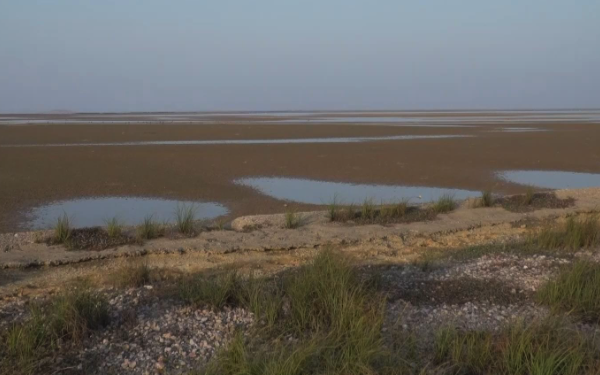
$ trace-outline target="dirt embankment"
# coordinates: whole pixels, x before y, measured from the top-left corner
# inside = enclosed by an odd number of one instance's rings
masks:
[[[600,209],[600,189],[557,190],[556,195],[559,199],[573,199],[573,205],[567,208],[553,209],[541,209],[529,212],[512,212],[500,207],[484,208],[473,208],[471,202],[465,202],[453,212],[439,215],[431,221],[383,225],[358,225],[330,222],[325,212],[308,212],[298,214],[301,223],[298,229],[284,229],[285,214],[241,217],[233,221],[229,230],[204,231],[194,237],[160,238],[140,244],[132,243],[102,250],[70,250],[61,245],[49,245],[39,239],[52,234],[49,232],[29,232],[0,234],[0,269],[23,269],[42,266],[53,266],[149,255],[176,255],[170,261],[186,263],[223,256],[227,254],[238,254],[231,259],[259,258],[266,254],[287,250],[307,250],[333,246],[349,247],[368,256],[388,257],[392,259],[409,256],[417,248],[452,248],[494,242],[505,242],[519,237],[528,231],[527,223],[543,220],[548,220],[578,212],[588,212]]]

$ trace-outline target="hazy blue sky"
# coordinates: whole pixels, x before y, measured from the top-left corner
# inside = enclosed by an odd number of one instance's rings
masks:
[[[342,109],[531,108],[600,107],[600,0],[409,0],[295,0],[175,0],[0,0],[0,112],[66,109],[85,111]]]

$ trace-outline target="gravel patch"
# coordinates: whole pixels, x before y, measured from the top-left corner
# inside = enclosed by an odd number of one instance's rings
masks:
[[[106,290],[110,305],[111,322],[108,327],[91,333],[89,337],[78,343],[72,342],[66,343],[62,349],[44,361],[44,372],[55,374],[153,374],[161,373],[183,374],[202,367],[221,348],[226,345],[236,330],[247,330],[253,324],[253,315],[245,310],[227,308],[217,311],[196,308],[184,305],[180,301],[170,298],[162,298],[153,293],[152,285],[125,291]],[[11,323],[3,322],[5,326],[26,317],[25,308],[26,302],[16,300],[1,306],[0,311],[1,318],[12,313]]]
[[[148,289],[140,288],[117,296],[110,301],[116,316],[115,323],[95,337],[71,361],[80,360],[79,368],[83,370],[85,364],[85,373],[118,373],[147,374],[161,372],[172,374],[186,373],[205,364],[221,347],[225,346],[236,330],[248,328],[253,322],[252,314],[242,309],[225,309],[218,311],[204,310],[182,305],[178,301],[146,296]]]
[[[542,318],[548,315],[548,310],[532,303],[517,305],[500,305],[484,303],[476,303],[469,302],[458,305],[449,305],[445,304],[424,306],[416,306],[404,301],[398,301],[389,305],[388,310],[388,322],[401,324],[402,328],[422,334],[431,335],[438,329],[445,326],[452,325],[465,330],[481,330],[496,331],[504,327],[507,323],[519,319],[525,319]]]
[[[483,279],[500,281],[515,288],[530,291],[535,291],[553,275],[558,271],[561,266],[571,263],[568,259],[552,257],[544,255],[523,256],[510,254],[495,254],[493,255],[486,255],[472,261],[467,262],[436,272],[432,272],[430,277],[437,280],[448,280],[466,276],[476,279]]]

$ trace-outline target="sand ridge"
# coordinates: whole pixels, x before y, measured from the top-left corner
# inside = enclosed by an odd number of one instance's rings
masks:
[[[510,212],[500,207],[488,208],[471,208],[471,202],[465,201],[456,211],[439,215],[436,220],[392,225],[352,225],[329,222],[326,211],[299,213],[303,223],[298,229],[284,229],[284,214],[239,217],[232,222],[232,230],[202,232],[195,237],[174,239],[164,238],[148,241],[142,245],[132,244],[98,251],[84,250],[69,250],[61,245],[50,246],[44,243],[35,243],[39,233],[0,234],[0,244],[4,250],[0,255],[0,268],[25,268],[35,266],[52,266],[106,259],[154,254],[183,254],[189,252],[206,252],[218,254],[271,251],[325,247],[331,245],[350,245],[364,247],[375,246],[409,248],[413,246],[433,246],[432,239],[441,234],[461,232],[467,233],[474,228],[480,228],[480,235],[499,236],[512,236],[523,232],[520,227],[514,228],[512,224],[520,221],[549,219],[575,213],[596,211],[600,209],[600,188],[561,190],[556,192],[558,198],[575,198],[574,206],[562,209],[543,209],[522,213]],[[439,246],[455,246],[469,243],[457,237],[449,236]]]

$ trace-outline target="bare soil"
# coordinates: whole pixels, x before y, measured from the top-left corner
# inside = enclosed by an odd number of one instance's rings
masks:
[[[525,187],[497,179],[494,171],[511,169],[562,170],[600,173],[600,128],[597,124],[577,123],[490,123],[470,128],[434,128],[360,124],[285,124],[247,123],[241,116],[219,117],[218,123],[129,125],[125,124],[103,125],[75,124],[57,125],[0,126],[0,233],[21,230],[28,208],[51,201],[92,196],[134,196],[172,198],[221,202],[231,210],[231,218],[243,215],[284,212],[290,205],[297,210],[315,210],[318,206],[283,202],[264,195],[251,188],[234,184],[234,180],[241,177],[266,176],[279,176],[354,183],[392,184],[485,190],[506,194],[524,192]],[[469,138],[408,140],[337,144],[285,144],[207,145],[34,148],[1,147],[6,145],[25,144],[113,142],[164,140],[263,139],[405,135],[441,135],[473,135]],[[508,133],[495,131],[505,126],[542,128],[549,131],[529,133]]]
[[[496,203],[510,211],[517,212],[529,212],[537,209],[550,208],[566,208],[574,205],[574,199],[570,198],[563,199],[557,198],[553,192],[548,192],[544,193],[535,193],[532,198],[531,202],[525,202],[525,195],[515,195],[498,199]]]

